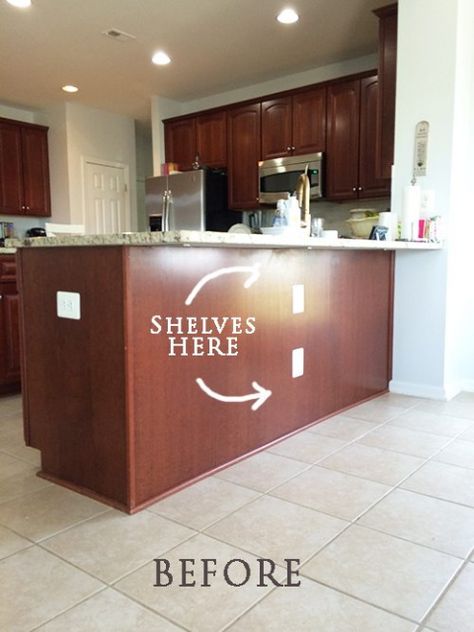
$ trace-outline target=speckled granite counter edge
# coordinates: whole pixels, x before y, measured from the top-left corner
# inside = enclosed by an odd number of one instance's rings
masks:
[[[358,239],[342,239],[334,240],[287,234],[275,236],[252,234],[184,231],[144,232],[103,235],[67,235],[52,237],[28,238],[23,240],[11,239],[6,241],[7,249],[29,247],[100,246],[183,246],[259,248],[305,248],[338,249],[391,250],[437,250],[442,248],[441,244],[414,242],[403,242],[389,241],[383,242]]]

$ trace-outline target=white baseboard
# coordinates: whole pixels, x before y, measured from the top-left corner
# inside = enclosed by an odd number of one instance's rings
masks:
[[[411,396],[431,399],[444,401],[448,401],[461,392],[461,390],[472,390],[464,387],[452,384],[441,387],[437,387],[425,384],[409,383],[392,380],[389,384],[389,388],[390,392]],[[474,381],[471,385],[474,392]]]

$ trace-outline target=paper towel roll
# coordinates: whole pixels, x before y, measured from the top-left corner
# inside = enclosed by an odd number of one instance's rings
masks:
[[[402,239],[412,240],[417,238],[418,231],[417,230],[418,222],[420,214],[421,200],[421,188],[417,185],[411,185],[404,188],[401,222],[401,235]]]
[[[396,234],[394,230],[393,221],[393,212],[380,212],[379,215],[378,225],[389,228],[386,237],[387,240],[391,240],[394,239],[394,235]]]

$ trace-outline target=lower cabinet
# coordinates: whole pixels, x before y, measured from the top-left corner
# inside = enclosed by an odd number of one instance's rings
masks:
[[[15,269],[14,257],[0,256],[0,393],[14,392],[20,389],[20,353],[19,330],[19,298],[17,289],[16,280],[12,273]]]

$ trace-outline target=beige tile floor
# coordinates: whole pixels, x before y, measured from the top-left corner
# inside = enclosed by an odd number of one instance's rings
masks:
[[[128,516],[36,477],[40,454],[22,444],[20,397],[0,399],[0,630],[10,632],[42,631],[47,632],[129,632],[133,631],[250,632],[474,632],[474,394],[462,394],[447,404],[389,394],[359,405],[191,486],[136,515]],[[284,579],[284,558],[300,558],[301,587],[257,587],[255,577],[238,589],[223,581],[222,570],[227,560],[240,559],[255,573],[259,557],[271,557],[278,565],[275,577]],[[168,558],[174,570],[181,558],[216,558],[218,571],[210,587],[200,586],[202,573],[196,570],[196,587],[156,587],[155,557]],[[236,582],[243,578],[234,568]]]

